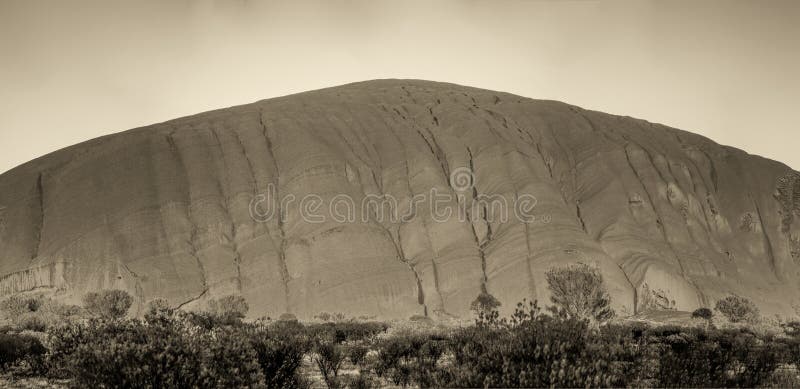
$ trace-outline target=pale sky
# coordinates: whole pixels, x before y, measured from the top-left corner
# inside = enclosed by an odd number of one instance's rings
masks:
[[[652,0],[365,1],[144,1],[0,0],[0,172],[52,151],[102,135],[214,109],[302,91],[377,78],[412,78],[449,82],[514,93],[527,97],[560,100],[589,109],[641,118],[705,135],[715,141],[778,160],[800,170],[800,131],[795,118],[800,110],[800,0]]]

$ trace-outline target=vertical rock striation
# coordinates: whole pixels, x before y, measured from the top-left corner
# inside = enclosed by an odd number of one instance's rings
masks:
[[[630,314],[647,309],[695,309],[732,292],[751,297],[765,312],[786,313],[799,296],[797,284],[800,259],[800,175],[782,164],[717,144],[701,136],[636,119],[589,111],[560,102],[533,100],[509,94],[429,81],[377,80],[298,94],[200,114],[104,137],[58,151],[0,175],[0,293],[4,295],[44,288],[73,301],[89,290],[118,287],[132,292],[138,308],[150,298],[165,297],[176,306],[192,308],[215,296],[242,294],[251,306],[251,314],[275,316],[288,311],[304,319],[323,311],[404,319],[415,314],[443,317],[467,315],[470,303],[482,290],[493,294],[507,311],[524,298],[549,299],[544,274],[549,267],[575,262],[596,264],[605,276],[618,312]],[[319,210],[338,209],[347,217],[310,220],[301,199],[318,198]],[[533,217],[516,217],[514,206],[534,197]],[[250,214],[255,198],[260,208],[274,211],[273,217],[262,220]],[[436,205],[430,201],[431,191],[450,198]],[[450,217],[439,215],[437,206],[452,210]],[[466,170],[467,182],[454,180]],[[498,204],[508,205],[505,219]]]

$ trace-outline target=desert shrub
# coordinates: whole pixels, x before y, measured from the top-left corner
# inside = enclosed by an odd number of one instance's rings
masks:
[[[44,299],[41,308],[36,312],[42,315],[48,326],[79,320],[84,318],[83,311],[78,305],[67,304],[51,299]]]
[[[262,324],[261,328],[269,334],[269,336],[284,338],[288,338],[300,340],[304,340],[307,348],[312,347],[311,338],[315,337],[311,333],[308,328],[298,321],[282,321],[278,320],[267,324]]]
[[[347,388],[354,389],[368,389],[375,388],[379,387],[379,383],[374,379],[370,376],[366,374],[353,374],[346,376],[344,381]]]
[[[521,305],[510,318],[504,320],[492,315],[473,326],[457,330],[450,336],[451,363],[443,365],[436,385],[452,387],[580,387],[589,386],[684,387],[757,386],[769,380],[778,365],[787,359],[787,346],[770,337],[761,337],[748,330],[710,330],[669,326],[652,328],[640,323],[612,324],[593,329],[586,321],[567,314],[541,315],[536,303]],[[800,347],[795,347],[795,355],[800,356]]]
[[[66,368],[70,376],[79,387],[192,387],[208,381],[208,372],[203,369],[208,367],[201,363],[201,353],[211,353],[207,348],[192,344],[170,327],[146,327],[133,322],[118,322],[102,323],[94,322],[87,327],[82,335],[85,339],[66,355]],[[203,372],[202,376],[197,372]]]
[[[331,321],[334,322],[342,322],[348,320],[354,320],[352,319],[348,319],[344,313],[338,312],[331,313],[325,312],[321,312],[314,316],[314,318],[320,321],[327,322]]]
[[[293,322],[297,322],[298,320],[296,316],[294,314],[290,313],[284,313],[279,316],[278,321]]]
[[[310,337],[315,338],[323,337],[334,341],[338,343],[350,342],[363,340],[374,336],[384,332],[388,329],[388,325],[381,322],[336,322],[338,323],[328,322],[330,323],[311,324],[306,327],[306,332]]]
[[[386,378],[396,385],[407,386],[413,384],[423,387],[439,386],[438,369],[438,362],[445,350],[447,340],[430,333],[421,333],[405,331],[393,335],[380,341],[377,345],[378,355],[374,368],[377,375]]]
[[[92,315],[96,317],[108,320],[119,319],[125,317],[133,302],[132,296],[125,291],[121,290],[105,290],[98,292],[91,292],[86,294],[83,299],[84,308]]]
[[[0,312],[2,312],[6,318],[13,319],[21,315],[37,311],[41,307],[43,298],[40,296],[22,296],[16,295],[7,298],[0,303]]]
[[[167,299],[161,298],[155,298],[147,303],[145,310],[145,315],[159,315],[172,316],[175,310],[169,303]]]
[[[648,335],[653,345],[660,350],[659,361],[659,369],[655,375],[659,386],[676,387],[683,387],[718,386],[724,374],[724,366],[728,363],[720,360],[719,350],[713,342],[709,342],[704,331],[690,331],[680,327],[667,326],[653,329]]]
[[[166,299],[161,298],[157,298],[148,302],[145,309],[144,317],[145,323],[152,325],[168,325],[173,320],[176,310],[172,308]]]
[[[193,324],[193,314],[177,312],[171,315],[161,315],[161,310],[146,313],[152,317],[144,320],[91,321],[84,324],[72,324],[49,331],[51,348],[47,364],[53,377],[72,378],[77,386],[100,387],[261,387],[302,388],[308,386],[297,373],[306,349],[301,332],[285,327],[276,330],[270,326],[251,324],[235,326],[220,325],[209,329]]]
[[[68,323],[48,328],[45,364],[51,377],[69,377],[77,387],[262,387],[305,388],[310,384],[299,373],[305,355],[309,355],[328,386],[370,387],[380,385],[374,374],[400,386],[439,387],[584,387],[588,386],[639,387],[751,387],[792,381],[793,375],[775,371],[779,366],[800,363],[800,337],[775,337],[745,328],[723,330],[672,326],[650,327],[639,322],[598,326],[558,309],[544,315],[535,302],[519,304],[510,318],[500,318],[496,310],[479,316],[475,325],[446,331],[431,327],[389,328],[385,323],[332,322],[304,325],[296,321],[260,321],[227,326],[210,313],[194,313],[172,310],[167,304],[149,303],[144,320],[91,320],[85,323]],[[359,366],[359,375],[340,375],[345,358]],[[0,334],[0,352],[4,351]]]
[[[326,322],[331,320],[332,316],[330,313],[326,312],[321,312],[314,316],[314,318],[321,321]]]
[[[482,291],[470,305],[470,309],[477,315],[484,314],[495,310],[501,306],[501,303],[493,296],[486,291]]]
[[[725,316],[732,323],[746,322],[751,323],[756,322],[759,316],[759,311],[756,305],[748,299],[737,295],[730,295],[716,302],[715,309]]]
[[[40,311],[45,311],[50,312],[61,318],[73,319],[74,318],[82,318],[82,310],[80,306],[69,304],[64,304],[57,302],[53,300],[46,300],[44,306]]]
[[[786,367],[775,370],[771,377],[765,382],[763,387],[768,388],[800,388],[800,374],[798,374],[796,366],[795,368]]]
[[[48,327],[48,321],[45,316],[38,312],[29,312],[21,315],[17,317],[13,321],[17,327],[21,330],[25,330],[37,332],[44,332]]]
[[[672,326],[653,328],[647,335],[649,343],[658,350],[659,369],[656,375],[658,386],[677,387],[757,387],[770,378],[780,362],[784,353],[783,346],[771,339],[759,339],[751,332],[745,329],[731,330],[705,330],[697,328],[684,328]]]
[[[423,315],[416,314],[409,317],[409,321],[412,322],[427,324],[432,324],[434,320],[427,316]]]
[[[0,309],[5,317],[9,318],[14,326],[20,330],[26,330],[38,332],[43,332],[50,326],[54,324],[72,320],[79,316],[80,312],[80,308],[72,305],[66,305],[40,295],[34,296],[13,296],[6,299],[0,304]]]
[[[218,320],[224,323],[233,324],[238,322],[245,318],[248,311],[249,311],[249,307],[246,301],[242,296],[236,295],[230,295],[210,300],[208,303],[209,313],[217,317]]]
[[[702,307],[693,311],[691,316],[692,318],[696,318],[703,319],[707,321],[711,320],[713,316],[713,313],[711,309],[703,307]]]
[[[91,341],[91,336],[101,335],[89,328],[97,325],[93,320],[86,324],[78,323],[65,323],[61,325],[48,328],[47,335],[48,351],[45,360],[47,375],[52,378],[69,378],[72,373],[69,365],[72,359],[71,358],[79,346]]]
[[[551,293],[551,301],[556,307],[572,317],[580,319],[588,319],[598,323],[606,322],[614,316],[614,312],[610,306],[610,297],[604,285],[602,276],[599,269],[583,264],[577,264],[564,267],[555,267],[547,271],[545,276]]]
[[[76,385],[95,387],[183,387],[199,384],[197,372],[202,368],[199,357],[206,346],[190,342],[177,323],[168,322],[161,325],[144,325],[136,320],[124,321],[102,321],[92,320],[84,324],[74,323],[48,330],[50,349],[47,360],[49,376],[61,378],[74,378]]]
[[[305,334],[314,341],[314,361],[329,387],[334,387],[342,384],[347,380],[342,380],[337,375],[343,361],[348,358],[355,364],[361,364],[368,351],[364,343],[387,331],[389,325],[379,322],[365,322],[343,321],[308,325],[305,329]]]
[[[614,370],[615,349],[606,347],[602,344],[593,344],[601,341],[591,332],[587,321],[571,316],[550,316],[541,314],[538,305],[534,302],[527,304],[520,303],[511,318],[499,320],[492,318],[475,326],[456,331],[451,337],[451,350],[454,362],[445,369],[446,376],[444,386],[467,387],[546,387],[625,386],[625,377]]]
[[[0,368],[5,369],[15,363],[26,360],[30,363],[40,365],[46,350],[38,339],[32,336],[15,334],[0,334]]]
[[[783,330],[785,334],[791,337],[796,337],[794,338],[800,337],[800,321],[793,320],[781,324]]]
[[[235,328],[225,328],[214,332],[205,337],[201,337],[199,344],[204,348],[200,364],[200,387],[215,387],[222,388],[263,386],[265,381],[265,377],[261,367],[257,352],[253,347],[248,337]]]
[[[786,367],[781,367],[775,370],[769,378],[762,383],[762,387],[773,388],[796,388],[800,387],[800,374],[798,374],[798,369],[794,366],[784,366]]]
[[[345,356],[341,345],[333,341],[326,339],[317,339],[315,343],[313,360],[322,375],[326,385],[330,388],[337,388],[339,384],[338,374],[345,359]]]
[[[211,313],[202,311],[194,312],[176,311],[174,314],[178,319],[187,323],[187,325],[194,326],[202,329],[208,331],[221,327],[230,326],[238,326],[243,323],[239,320],[234,320],[232,321],[227,318],[215,315]]]
[[[356,343],[348,346],[347,351],[347,356],[351,363],[356,366],[361,366],[365,359],[369,351],[368,347],[361,343]]]
[[[274,388],[302,388],[307,386],[299,374],[299,369],[302,364],[303,357],[307,347],[302,338],[293,333],[285,333],[275,332],[271,334],[262,330],[251,330],[249,335],[252,346],[257,356],[258,363],[265,378],[267,387]]]
[[[632,387],[652,387],[657,386],[656,374],[659,368],[658,349],[649,346],[645,335],[650,326],[643,323],[631,322],[632,323],[614,324],[601,327],[599,333],[589,337],[589,342],[587,348],[587,356],[601,358],[607,360],[607,368],[611,376],[615,377],[616,385]]]
[[[443,338],[435,332],[395,332],[376,343],[377,354],[372,366],[376,374],[399,386],[486,387],[581,387],[592,386],[637,387],[718,387],[722,386],[745,387],[758,386],[775,379],[775,369],[782,363],[800,362],[800,340],[789,338],[778,339],[762,335],[747,329],[725,330],[664,326],[652,328],[643,323],[610,324],[598,327],[591,326],[587,320],[555,310],[549,315],[542,314],[536,303],[519,304],[511,317],[502,319],[496,314],[482,315],[473,326],[452,330]]]

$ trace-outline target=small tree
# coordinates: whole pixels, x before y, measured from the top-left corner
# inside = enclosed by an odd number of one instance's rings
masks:
[[[109,320],[120,319],[125,317],[132,304],[133,300],[132,296],[125,291],[121,290],[104,290],[99,292],[91,292],[85,295],[83,299],[83,305],[86,310],[94,316]]]
[[[146,308],[146,313],[153,314],[168,313],[172,313],[173,309],[167,300],[163,298],[156,298],[149,301]]]
[[[173,316],[175,309],[171,307],[168,301],[162,298],[157,298],[148,302],[144,316],[145,320],[153,324],[158,323],[167,324]]]
[[[288,313],[284,313],[279,316],[278,321],[283,322],[296,322],[298,321],[297,317],[294,314],[286,312]]]
[[[360,366],[364,362],[369,351],[369,348],[365,345],[361,343],[357,343],[349,346],[346,350],[348,359],[350,360],[352,364],[356,366]]]
[[[731,323],[747,322],[751,323],[757,321],[759,315],[759,311],[756,305],[747,298],[732,294],[716,302],[715,309],[725,316]]]
[[[366,374],[352,374],[345,376],[346,380],[345,384],[347,388],[354,389],[368,389],[380,387],[376,382],[375,383],[373,378]]]
[[[692,312],[692,318],[698,318],[703,319],[707,321],[711,320],[713,316],[713,313],[711,309],[704,307],[702,307],[697,309]]]
[[[470,308],[477,316],[484,315],[496,310],[502,305],[497,299],[486,291],[482,291],[471,304]]]
[[[713,313],[711,309],[704,307],[702,307],[697,309],[692,312],[692,318],[703,319],[705,323],[706,329],[711,324],[711,320],[713,317]]]
[[[42,298],[39,296],[12,296],[0,302],[0,310],[8,319],[14,319],[24,314],[38,311],[42,304]]]
[[[612,318],[615,314],[610,305],[611,299],[605,288],[602,276],[598,269],[584,264],[580,263],[574,265],[552,268],[546,272],[546,277],[551,293],[551,300],[557,309],[561,310],[569,316],[574,317],[588,319],[602,324]]]
[[[337,388],[339,385],[338,374],[345,359],[345,355],[342,351],[341,346],[332,341],[319,339],[315,343],[315,355],[313,359],[317,366],[328,388]]]
[[[786,334],[791,337],[795,338],[800,337],[800,321],[793,320],[782,324],[781,326]]]
[[[330,320],[334,322],[342,322],[346,321],[347,318],[345,314],[341,312],[336,312],[332,314]]]
[[[249,306],[244,298],[238,295],[229,295],[215,299],[211,299],[208,303],[209,312],[227,322],[238,321],[244,318],[249,310]]]
[[[314,318],[324,322],[327,322],[331,320],[331,314],[327,312],[320,312],[320,313],[314,316]]]

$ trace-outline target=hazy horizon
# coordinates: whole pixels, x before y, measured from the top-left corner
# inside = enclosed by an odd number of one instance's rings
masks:
[[[447,82],[513,93],[530,98],[559,100],[593,110],[640,118],[704,135],[715,141],[800,168],[800,155],[795,151],[796,127],[791,117],[800,98],[800,51],[796,47],[800,32],[800,1],[594,1],[417,2],[406,3],[349,1],[335,4],[323,2],[292,3],[237,1],[224,2],[196,1],[116,3],[83,0],[70,2],[0,1],[0,82],[0,173],[55,150],[100,136],[196,113],[314,89],[379,78],[408,78]]]

